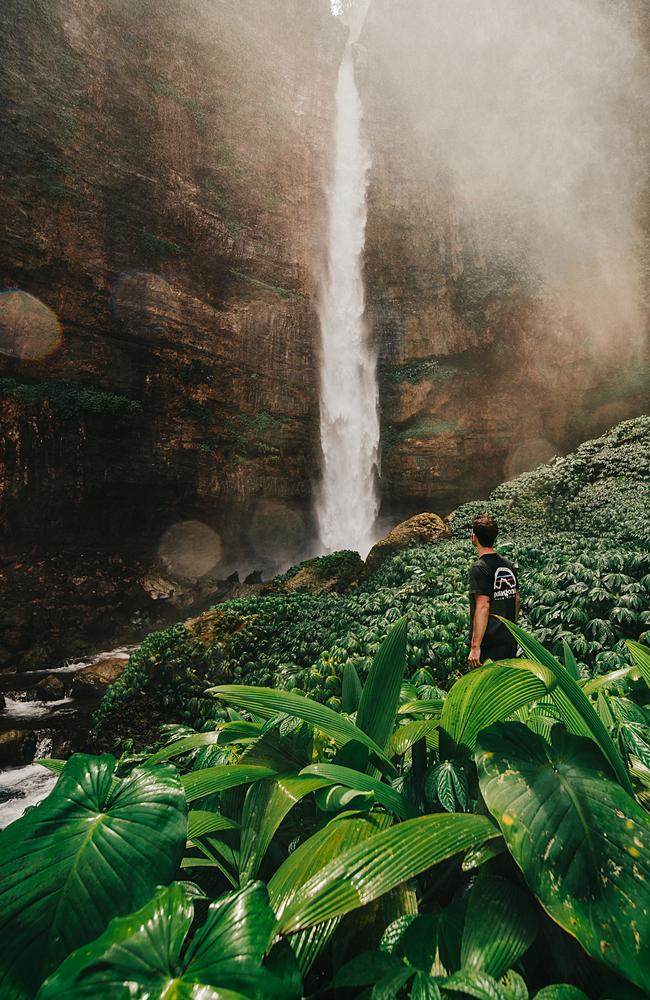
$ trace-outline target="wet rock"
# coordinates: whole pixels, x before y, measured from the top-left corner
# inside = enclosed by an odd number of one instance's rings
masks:
[[[34,700],[51,701],[59,700],[65,697],[65,687],[63,681],[57,676],[51,675],[41,679],[33,688],[32,695]]]
[[[36,733],[25,730],[10,730],[0,733],[0,765],[15,765],[28,763],[33,760],[36,748]]]
[[[439,515],[432,513],[421,513],[397,525],[382,539],[372,548],[366,560],[365,569],[367,573],[373,573],[390,555],[414,545],[435,543],[451,538],[451,532],[447,524]]]
[[[224,582],[226,584],[239,584],[240,580],[238,571],[234,571],[230,576],[228,576]]]
[[[74,675],[71,686],[71,693],[76,698],[84,698],[101,696],[109,685],[117,679],[126,667],[128,660],[124,658],[110,657],[82,668]]]
[[[250,585],[258,584],[262,583],[262,572],[258,570],[259,571],[254,571],[248,574],[244,581],[245,584]]]
[[[6,700],[3,694],[1,692],[0,695],[0,711],[2,711],[6,706]]]

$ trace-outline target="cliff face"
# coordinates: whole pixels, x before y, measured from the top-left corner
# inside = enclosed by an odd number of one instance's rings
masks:
[[[88,526],[92,535],[101,514],[103,533],[144,535],[149,545],[169,524],[199,516],[223,533],[229,552],[257,554],[245,531],[260,499],[277,504],[261,513],[272,522],[298,517],[303,535],[317,443],[314,346],[317,330],[312,288],[313,265],[322,251],[324,181],[342,29],[330,16],[327,0],[137,0],[6,0],[1,9],[0,107],[2,124],[0,289],[20,289],[48,306],[60,321],[60,346],[41,357],[13,342],[13,356],[0,354],[4,376],[14,379],[0,402],[6,437],[0,464],[0,501],[11,544]],[[117,420],[111,406],[84,406],[72,382],[137,401],[141,408]],[[22,383],[39,386],[45,379],[58,382],[64,408],[26,398]],[[19,304],[28,317],[38,304],[24,297]]]
[[[573,23],[562,27],[561,4],[552,16],[531,4],[522,12],[506,1],[494,24],[489,9],[473,16],[470,4],[436,5],[424,0],[372,0],[355,56],[371,157],[366,265],[369,322],[379,343],[382,416],[382,479],[385,510],[403,514],[427,508],[447,512],[469,495],[484,496],[491,487],[648,408],[647,318],[634,274],[640,265],[636,242],[642,243],[642,165],[641,118],[647,60],[642,47],[642,24],[617,25],[588,15],[576,60],[567,65],[558,56],[564,45],[552,32],[579,33]],[[618,70],[597,66],[614,37],[627,63]]]

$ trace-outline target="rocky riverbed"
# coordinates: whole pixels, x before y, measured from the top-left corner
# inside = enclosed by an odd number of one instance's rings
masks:
[[[55,775],[39,765],[31,763],[33,759],[66,756],[76,751],[89,749],[91,717],[109,683],[116,679],[125,667],[134,646],[126,646],[71,661],[53,669],[5,673],[0,676],[0,829],[22,815],[24,809],[39,802],[50,790]]]

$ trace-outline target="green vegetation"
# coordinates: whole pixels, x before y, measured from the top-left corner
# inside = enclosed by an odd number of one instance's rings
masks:
[[[429,419],[414,423],[400,430],[392,425],[386,425],[382,431],[382,445],[388,449],[406,441],[417,439],[426,439],[440,436],[450,433],[461,435],[466,432],[458,423],[450,421]]]
[[[149,258],[159,263],[185,255],[186,249],[178,243],[158,237],[144,230],[140,233],[140,244],[143,252]]]
[[[105,415],[120,419],[131,418],[141,410],[141,403],[121,395],[106,392],[93,387],[65,380],[49,379],[34,383],[20,383],[12,378],[0,378],[0,396],[8,396],[28,406],[38,408],[46,401],[66,417],[75,418],[88,414]]]
[[[50,797],[0,834],[0,994],[9,1000],[203,996],[231,1000],[353,1000],[644,1000],[650,983],[650,615],[649,418],[639,418],[495,490],[489,500],[463,506],[451,517],[452,540],[398,551],[367,576],[355,552],[341,552],[291,568],[266,596],[226,602],[196,619],[149,636],[104,698],[97,722],[102,740],[121,740],[125,754],[42,762],[61,775]],[[502,551],[520,565],[524,625],[508,625],[520,645],[521,657],[466,671],[468,532],[472,514],[488,507],[503,520]],[[282,590],[299,579],[349,574],[352,583],[340,594]]]
[[[0,834],[0,921],[5,945],[0,962],[0,987],[7,1000],[195,996],[249,1000],[349,997],[449,1000],[642,1000],[650,978],[650,890],[648,879],[650,772],[650,647],[629,642],[630,666],[592,681],[580,680],[568,653],[564,665],[524,630],[512,625],[525,657],[480,667],[456,681],[446,696],[420,680],[405,681],[408,620],[402,617],[389,629],[363,684],[351,663],[346,665],[342,712],[293,690],[222,683],[206,693],[221,709],[201,732],[169,725],[159,751],[138,757],[74,755],[69,761],[42,762],[61,775],[50,797]],[[620,720],[634,717],[632,745],[621,738]]]
[[[426,359],[418,359],[401,364],[382,364],[379,369],[379,374],[381,382],[398,384],[407,383],[416,384],[425,380],[442,380],[456,375],[459,370],[452,365],[443,363],[435,359],[428,358]]]
[[[258,289],[271,292],[280,298],[287,298],[297,294],[289,289],[273,285],[232,268],[228,270],[233,276],[250,284]]]
[[[248,458],[263,458],[280,459],[280,449],[261,437],[271,431],[275,431],[294,418],[262,411],[254,415],[240,414],[233,418],[224,422],[220,430],[210,435],[199,444],[200,449],[212,454],[214,448],[224,448],[233,454],[233,462]],[[198,409],[194,417],[206,431],[214,421],[212,415],[204,420],[197,420]]]
[[[154,74],[146,73],[144,77],[146,84],[157,94],[170,98],[189,111],[197,132],[202,136],[207,130],[207,117],[204,109],[200,102],[190,98],[178,91],[168,80]]]

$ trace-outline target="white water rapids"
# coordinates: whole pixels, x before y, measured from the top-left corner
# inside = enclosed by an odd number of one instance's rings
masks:
[[[362,135],[362,107],[355,79],[352,43],[348,41],[340,67],[336,96],[335,159],[333,182],[328,192],[329,221],[327,270],[321,294],[319,313],[321,334],[320,397],[320,430],[322,457],[322,476],[316,499],[316,510],[321,548],[327,552],[346,548],[358,550],[364,558],[376,539],[375,528],[379,505],[377,484],[379,456],[379,424],[377,378],[377,359],[364,318],[365,308],[363,261],[367,212],[366,197],[370,160]]]

